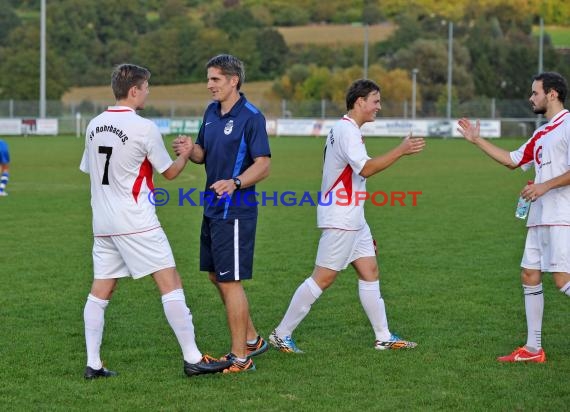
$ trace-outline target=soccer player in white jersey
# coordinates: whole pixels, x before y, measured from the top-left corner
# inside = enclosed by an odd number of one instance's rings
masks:
[[[370,80],[356,80],[349,88],[346,97],[347,114],[333,126],[326,139],[321,191],[323,198],[318,207],[317,214],[318,227],[322,229],[313,274],[298,287],[282,320],[269,337],[270,343],[282,352],[301,352],[292,338],[293,331],[307,315],[312,305],[328,287],[332,285],[338,274],[350,264],[354,267],[359,278],[358,285],[360,301],[375,333],[374,348],[378,350],[409,348],[415,347],[417,343],[404,340],[389,331],[384,302],[380,292],[379,270],[376,258],[376,247],[364,215],[364,201],[356,199],[356,193],[366,193],[366,179],[386,169],[402,157],[421,152],[425,146],[425,139],[408,136],[395,148],[385,154],[372,158],[368,156],[360,129],[363,124],[374,121],[377,113],[381,108],[381,97],[379,85]]]
[[[509,152],[481,138],[479,120],[475,124],[464,118],[459,121],[459,132],[469,141],[474,144],[494,160],[511,169],[521,167],[524,171],[534,167],[535,171],[534,183],[525,186],[521,193],[524,198],[532,202],[527,223],[528,230],[524,252],[521,264],[522,269],[521,276],[525,304],[527,327],[527,340],[524,346],[516,349],[508,355],[497,358],[501,362],[546,362],[546,356],[541,344],[541,334],[544,300],[542,281],[542,273],[547,272],[552,273],[555,285],[565,294],[570,296],[570,207],[570,112],[563,107],[568,89],[567,82],[560,74],[553,72],[544,72],[533,77],[532,90],[529,100],[535,114],[544,114],[547,122],[536,130],[531,138],[517,150]]]
[[[169,243],[156,215],[153,194],[153,168],[167,179],[172,180],[184,169],[192,148],[192,141],[187,142],[179,150],[180,155],[173,162],[167,151],[158,128],[153,122],[138,115],[135,110],[143,109],[149,90],[150,72],[145,68],[130,64],[121,64],[113,71],[111,86],[117,102],[90,122],[86,132],[85,149],[80,167],[81,171],[90,174],[94,240],[93,250],[94,280],[84,308],[85,335],[87,354],[87,364],[84,374],[85,379],[103,378],[115,376],[116,372],[108,370],[103,366],[100,356],[104,325],[104,313],[119,278],[130,277],[137,279],[151,274],[158,287],[166,317],[177,338],[183,353],[185,373],[189,376],[208,373],[221,372],[230,363],[215,361],[207,355],[202,355],[196,344],[191,312],[186,304],[181,279],[177,271]]]

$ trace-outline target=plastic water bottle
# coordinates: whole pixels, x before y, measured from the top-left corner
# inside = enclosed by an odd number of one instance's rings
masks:
[[[515,213],[515,217],[519,218],[520,219],[526,219],[528,214],[531,202],[527,200],[524,199],[522,195],[521,195],[518,200],[516,209]],[[532,180],[527,181],[527,185],[533,184]]]

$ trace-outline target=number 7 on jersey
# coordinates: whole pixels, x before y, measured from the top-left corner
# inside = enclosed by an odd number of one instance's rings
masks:
[[[99,146],[99,153],[102,154],[106,154],[106,160],[104,169],[104,173],[102,181],[102,185],[109,185],[108,174],[108,170],[110,159],[112,152],[113,147],[103,146]]]

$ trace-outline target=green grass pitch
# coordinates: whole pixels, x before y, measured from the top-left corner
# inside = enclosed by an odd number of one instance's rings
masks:
[[[368,191],[421,191],[416,206],[366,206],[367,219],[378,243],[383,292],[391,330],[420,343],[414,351],[377,352],[372,348],[374,336],[358,300],[356,277],[352,269],[346,270],[316,304],[294,335],[305,354],[295,357],[272,350],[256,359],[257,371],[240,375],[185,378],[178,346],[165,319],[157,290],[151,279],[121,281],[107,311],[102,356],[107,366],[121,373],[118,378],[87,382],[82,377],[85,362],[82,310],[92,279],[91,248],[92,244],[88,178],[78,170],[84,140],[71,137],[6,138],[11,148],[12,162],[9,196],[0,199],[2,251],[1,256],[2,291],[0,295],[0,403],[2,410],[81,411],[91,409],[126,411],[199,411],[432,410],[565,411],[570,403],[570,348],[568,342],[569,299],[555,289],[549,276],[545,277],[545,312],[542,338],[549,362],[541,365],[499,364],[494,359],[525,343],[526,328],[519,269],[525,234],[524,222],[514,219],[515,202],[529,175],[500,167],[465,141],[432,139],[422,155],[406,158],[368,181]],[[312,272],[318,238],[315,206],[278,206],[260,207],[253,280],[246,283],[254,323],[265,338],[281,318],[297,285]],[[155,185],[169,190],[171,201],[157,212],[171,242],[196,327],[200,350],[219,356],[230,348],[224,312],[216,290],[198,270],[200,207],[176,204],[177,189],[203,188],[204,168],[190,164],[177,180],[170,182],[155,176]],[[272,138],[272,175],[257,187],[259,191],[319,191],[323,140],[315,138]],[[369,155],[379,154],[399,143],[397,139],[366,139]],[[523,140],[498,140],[504,148],[516,148]]]

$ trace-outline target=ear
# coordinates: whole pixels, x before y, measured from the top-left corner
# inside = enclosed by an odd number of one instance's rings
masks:
[[[133,86],[129,89],[129,97],[133,97],[132,98],[136,97],[138,90],[137,85]]]

